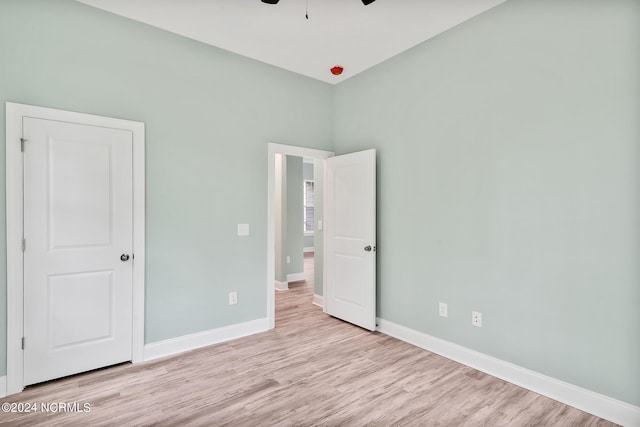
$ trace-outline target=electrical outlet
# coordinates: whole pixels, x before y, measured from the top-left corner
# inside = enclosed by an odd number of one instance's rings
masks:
[[[237,292],[235,291],[229,293],[229,305],[233,305],[237,304]]]
[[[289,264],[291,263],[291,258],[292,257],[288,256],[286,258],[286,263]]]
[[[482,312],[472,311],[472,325],[477,327],[481,327],[482,325]]]
[[[446,303],[440,302],[439,305],[439,316],[446,318],[448,317],[448,306]]]

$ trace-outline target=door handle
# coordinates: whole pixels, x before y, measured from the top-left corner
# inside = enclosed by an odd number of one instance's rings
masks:
[[[123,254],[120,256],[120,260],[123,262],[125,262],[129,260],[130,256],[127,254]]]
[[[368,252],[371,252],[372,250],[372,246],[369,245],[365,247],[364,250]]]

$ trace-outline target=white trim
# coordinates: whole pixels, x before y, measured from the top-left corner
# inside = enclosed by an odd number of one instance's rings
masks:
[[[303,250],[304,253],[311,253],[315,252],[315,247],[304,247]]]
[[[289,289],[288,284],[288,282],[273,281],[275,282],[275,290],[281,291],[285,291]]]
[[[301,273],[292,273],[287,275],[287,282],[290,283],[300,281],[304,281],[305,279],[305,273],[303,272],[299,272]]]
[[[259,319],[187,335],[154,343],[148,344],[144,346],[144,361],[156,359],[181,353],[203,347],[231,340],[266,331],[268,330],[268,318]]]
[[[1,378],[0,376],[0,398],[6,397],[7,395],[7,387],[6,376],[2,376]]]
[[[275,276],[275,154],[280,154],[304,157],[322,160],[334,156],[333,152],[288,145],[270,143],[268,144],[267,208],[267,317],[270,330],[275,327],[275,296],[274,292]]]
[[[128,130],[133,134],[133,250],[135,257],[133,265],[133,311],[132,362],[139,362],[143,360],[144,335],[145,255],[145,130],[144,123],[112,118],[7,102],[6,107],[6,215],[7,237],[7,362],[6,393],[11,394],[20,392],[24,387],[21,342],[23,327],[23,254],[21,247],[23,224],[23,209],[22,162],[19,142],[22,135],[22,121],[24,116]]]
[[[313,302],[313,304],[323,308],[324,306],[324,297],[321,295],[315,294],[314,292],[312,304]]]
[[[568,405],[618,424],[626,426],[640,426],[640,408],[632,405],[556,379],[496,358],[391,322],[383,319],[377,318],[378,325],[377,330],[383,333],[486,373]]]
[[[23,228],[23,207],[22,180],[23,176],[21,154],[18,142],[22,136],[22,115],[13,104],[6,103],[6,201],[7,277],[7,362],[6,391],[9,395],[23,390],[23,360],[20,342],[23,329],[23,272],[22,268],[23,256],[21,249],[21,243]]]

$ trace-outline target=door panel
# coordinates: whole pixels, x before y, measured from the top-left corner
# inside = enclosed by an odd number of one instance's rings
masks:
[[[60,139],[51,139],[49,143],[50,158],[49,182],[55,184],[50,186],[51,196],[49,210],[50,249],[58,249],[74,247],[102,246],[111,244],[112,205],[111,194],[111,184],[112,178],[110,168],[111,155],[109,145],[91,144]]]
[[[129,131],[39,119],[23,118],[23,134],[27,141],[24,158],[24,200],[26,249],[24,259],[24,385],[32,384],[129,360],[132,356],[132,259],[122,262],[119,255],[131,253],[133,243],[132,168],[132,135]]]
[[[50,276],[48,287],[49,300],[47,305],[50,306],[48,324],[51,329],[51,348],[55,350],[81,343],[88,343],[105,339],[113,339],[114,322],[113,309],[113,272],[108,270],[103,272],[78,273],[62,275]]]
[[[329,314],[370,330],[375,330],[376,306],[376,254],[375,250],[376,228],[376,150],[368,150],[327,159],[325,218],[325,240],[326,286],[325,310]]]
[[[336,299],[344,303],[353,305],[359,308],[363,308],[364,294],[366,287],[362,277],[357,272],[367,267],[366,262],[360,257],[349,256],[348,254],[337,253],[334,257],[335,261],[336,283],[334,294]]]

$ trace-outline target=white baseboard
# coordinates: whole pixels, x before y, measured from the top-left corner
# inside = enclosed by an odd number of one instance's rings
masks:
[[[6,377],[7,376],[3,376],[1,377],[0,378],[0,398],[5,397],[7,396]]]
[[[305,253],[315,252],[315,247],[304,247],[303,250],[304,254]]]
[[[445,357],[545,396],[623,426],[640,426],[640,408],[632,405],[553,378],[467,348],[382,319],[377,319],[378,323],[377,330],[383,333]]]
[[[284,282],[276,281],[275,282],[274,286],[276,290],[283,291],[285,291],[289,289],[288,284],[288,282]]]
[[[171,339],[145,345],[144,350],[144,360],[146,361],[173,355],[202,347],[227,341],[262,332],[267,331],[269,327],[267,318],[263,318],[246,322],[183,336]]]
[[[324,307],[324,297],[320,295],[318,295],[314,293],[312,303],[320,307]]]
[[[290,283],[300,281],[304,281],[305,279],[305,273],[303,272],[299,272],[301,273],[295,273],[289,274],[287,275],[287,279],[288,283]]]

